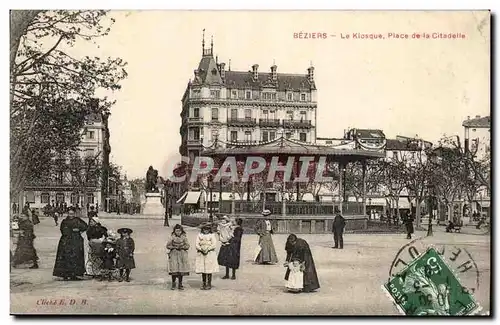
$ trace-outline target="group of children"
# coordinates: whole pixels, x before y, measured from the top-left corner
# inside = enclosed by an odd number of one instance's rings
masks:
[[[130,283],[130,277],[131,269],[135,268],[134,252],[135,248],[135,242],[130,236],[133,232],[133,230],[128,228],[121,228],[116,231],[120,234],[120,238],[116,238],[113,232],[108,232],[108,235],[102,243],[102,252],[101,256],[102,260],[102,265],[100,281],[104,280],[113,281],[114,278],[117,278],[119,282],[125,281]],[[118,271],[118,276],[116,276],[116,271]]]
[[[133,230],[129,228],[121,228],[117,230],[121,237],[117,239],[113,232],[109,231],[106,238],[102,243],[102,267],[100,280],[113,281],[117,269],[119,273],[118,281],[130,282],[130,271],[135,268],[134,252],[135,243],[131,236]],[[195,270],[197,274],[202,274],[202,290],[210,290],[212,286],[212,274],[220,271],[215,251],[218,238],[222,245],[228,245],[233,235],[234,226],[226,216],[217,225],[217,236],[212,231],[213,227],[212,223],[205,223],[200,226],[200,232],[196,239],[195,247],[197,252]],[[169,273],[172,277],[172,290],[176,289],[183,290],[183,277],[189,274],[189,265],[187,252],[190,246],[185,232],[182,226],[177,224],[173,229],[172,235],[166,245],[169,258]],[[290,292],[295,293],[301,292],[303,288],[303,272],[306,265],[296,257],[285,263],[290,272],[285,288]]]

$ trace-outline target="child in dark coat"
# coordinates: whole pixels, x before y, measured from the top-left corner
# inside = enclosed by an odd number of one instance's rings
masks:
[[[104,244],[102,271],[102,276],[103,277],[98,280],[100,281],[108,279],[109,282],[113,281],[112,280],[112,273],[114,269],[115,271],[115,260],[117,256],[117,252],[115,243],[110,241],[106,241],[102,243]]]
[[[116,241],[118,258],[117,261],[117,266],[120,271],[120,277],[119,282],[123,281],[123,274],[125,271],[125,281],[130,283],[130,275],[131,269],[135,268],[134,252],[135,248],[135,241],[129,236],[133,231],[128,228],[121,228],[117,231],[122,237]]]

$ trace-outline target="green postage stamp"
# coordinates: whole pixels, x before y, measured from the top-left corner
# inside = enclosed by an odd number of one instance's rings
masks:
[[[403,314],[408,315],[437,315],[464,316],[474,314],[482,310],[472,295],[461,284],[459,280],[434,248],[429,248],[425,253],[419,256],[404,269],[398,273],[383,286],[384,288]]]

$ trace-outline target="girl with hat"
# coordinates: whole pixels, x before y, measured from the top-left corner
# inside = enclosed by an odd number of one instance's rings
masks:
[[[272,238],[273,229],[271,220],[268,219],[271,214],[269,210],[262,211],[263,219],[257,221],[255,228],[255,232],[259,235],[258,251],[256,251],[257,255],[254,261],[259,264],[277,264],[278,260],[274,245]]]
[[[135,268],[134,252],[135,248],[135,241],[129,236],[133,231],[129,228],[121,228],[116,231],[121,235],[121,238],[116,241],[117,253],[117,266],[119,269],[120,275],[119,282],[123,281],[123,273],[125,270],[125,281],[130,283],[130,275],[131,269]]]
[[[217,241],[216,235],[212,233],[212,223],[204,223],[200,225],[201,231],[197,237],[195,246],[197,251],[195,266],[195,272],[198,274],[202,274],[202,282],[203,280],[202,290],[211,290],[212,273],[215,273],[219,271],[219,266],[217,262],[217,256],[215,252]]]
[[[176,224],[173,229],[171,237],[167,243],[166,246],[169,259],[169,273],[172,278],[172,285],[171,289],[175,291],[176,285],[176,281],[178,278],[178,289],[183,290],[184,288],[182,284],[183,276],[189,275],[189,269],[188,250],[190,246],[188,242],[187,236],[183,228],[180,224]]]

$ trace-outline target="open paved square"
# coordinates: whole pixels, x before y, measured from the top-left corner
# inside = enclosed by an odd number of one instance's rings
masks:
[[[120,227],[129,227],[135,230],[133,236],[136,243],[135,257],[137,268],[132,271],[132,282],[100,282],[93,280],[64,282],[51,277],[60,232],[51,219],[43,218],[35,230],[37,236],[35,243],[40,259],[40,270],[11,269],[11,312],[16,314],[23,313],[50,314],[162,314],[219,315],[397,315],[398,311],[387,297],[381,287],[388,278],[390,267],[400,248],[408,242],[404,234],[381,235],[345,234],[344,239],[344,250],[332,250],[332,237],[328,235],[298,235],[309,242],[315,261],[321,287],[317,293],[292,294],[284,292],[284,270],[282,263],[285,257],[284,247],[287,235],[282,234],[272,237],[281,263],[267,266],[252,264],[252,255],[258,239],[255,234],[243,235],[242,241],[241,264],[236,280],[222,280],[223,268],[214,277],[212,291],[200,291],[202,276],[192,273],[185,279],[185,291],[170,291],[170,278],[167,274],[165,245],[173,227],[163,227],[162,220],[116,219],[101,219],[104,226],[115,230]],[[490,237],[483,235],[445,233],[442,229],[437,229],[430,241],[465,247],[473,257],[479,271],[479,289],[473,294],[485,311],[489,310],[490,294]],[[195,257],[194,242],[198,230],[188,227],[187,231],[191,246],[189,257],[193,266]],[[475,277],[471,271],[459,276],[465,281],[465,277]],[[424,236],[424,233],[417,233],[416,237]],[[57,305],[46,305],[52,301]]]

